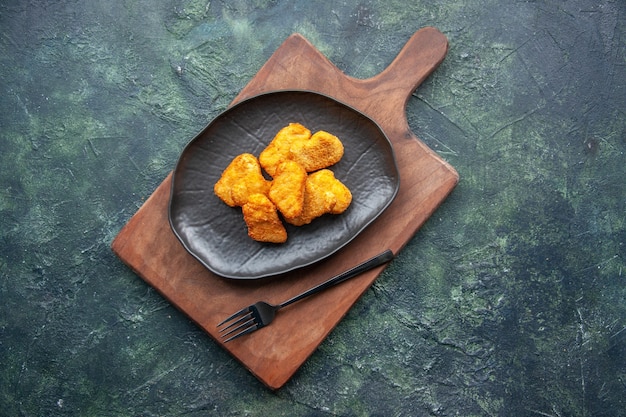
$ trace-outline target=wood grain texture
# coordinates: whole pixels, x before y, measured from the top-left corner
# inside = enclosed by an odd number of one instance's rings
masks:
[[[257,301],[280,302],[323,281],[388,248],[398,253],[458,183],[458,175],[455,170],[415,137],[409,129],[405,113],[407,100],[416,87],[439,65],[446,55],[448,43],[444,35],[434,28],[424,28],[414,34],[387,69],[374,77],[364,80],[356,79],[345,75],[302,36],[294,34],[285,41],[234,100],[232,104],[261,93],[277,90],[309,90],[326,94],[359,110],[377,122],[392,142],[400,173],[401,183],[398,195],[389,208],[357,238],[335,255],[315,265],[274,278],[247,282],[228,280],[211,273],[185,251],[170,229],[167,214],[171,181],[171,173],[122,229],[112,244],[113,251],[142,278],[193,320],[219,343],[216,324],[237,309]],[[328,290],[324,294],[301,301],[281,311],[272,325],[223,346],[269,388],[278,389],[286,383],[379,275],[384,267],[380,267]]]

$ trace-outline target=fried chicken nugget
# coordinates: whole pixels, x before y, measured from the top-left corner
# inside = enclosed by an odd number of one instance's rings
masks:
[[[228,166],[223,172],[221,177],[214,186],[214,193],[223,201],[231,207],[242,206],[247,202],[250,195],[258,193],[266,195],[269,191],[271,183],[263,177],[259,162],[255,156],[249,153],[243,153],[234,158]]]
[[[300,216],[294,217],[286,217],[285,220],[289,223],[296,226],[300,226],[311,223],[314,219],[328,213],[335,214],[341,214],[348,208],[352,200],[352,195],[350,191],[342,182],[335,178],[334,173],[328,169],[324,169],[319,171],[309,174],[305,185],[305,190],[303,210]]]
[[[253,194],[249,196],[248,200],[242,207],[242,211],[245,222],[248,228],[248,235],[256,241],[274,243],[284,243],[287,239],[287,232],[278,215],[276,207],[265,194]]]
[[[296,162],[287,160],[278,165],[269,192],[269,198],[276,206],[281,213],[286,217],[297,217],[302,213],[304,200],[305,186],[307,179],[307,174],[303,167]]]
[[[307,172],[312,172],[329,167],[340,161],[344,153],[344,147],[339,138],[325,131],[318,131],[307,140],[295,140],[291,145],[289,158],[297,162],[304,167]]]
[[[263,151],[259,154],[259,161],[261,165],[267,173],[274,177],[277,168],[280,163],[290,159],[290,150],[293,142],[308,140],[311,136],[310,130],[298,123],[290,123],[289,125],[281,129]]]

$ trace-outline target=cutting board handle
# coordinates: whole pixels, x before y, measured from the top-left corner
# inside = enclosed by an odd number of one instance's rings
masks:
[[[405,110],[407,101],[413,92],[438,66],[444,59],[448,49],[448,41],[445,35],[433,27],[425,27],[415,32],[409,39],[389,66],[380,73],[368,79],[358,79],[345,74],[301,35],[295,34],[290,35],[271,58],[259,71],[255,77],[232,102],[235,103],[258,94],[274,90],[297,89],[320,92],[352,106],[370,116],[379,123],[387,121],[387,126],[401,126],[406,130]]]
[[[388,67],[376,76],[363,81],[368,96],[378,96],[385,99],[387,108],[400,105],[401,110],[405,108],[406,101],[413,92],[439,65],[445,58],[448,48],[448,41],[445,35],[433,27],[425,27],[414,33]]]

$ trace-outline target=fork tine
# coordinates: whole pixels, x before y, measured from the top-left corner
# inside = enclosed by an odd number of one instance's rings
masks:
[[[229,329],[236,326],[240,329],[241,325],[246,323],[253,319],[253,314],[251,310],[247,313],[240,316],[242,317],[235,317],[231,323],[224,327],[220,329],[219,330],[220,333],[224,332]],[[227,334],[232,332],[232,331],[227,333]]]
[[[232,336],[225,340],[224,339],[224,343],[228,342],[241,336],[245,335],[254,331],[261,327],[259,323],[254,323],[253,325]],[[233,331],[232,331],[226,334],[229,334],[235,331],[233,329]]]
[[[218,324],[217,327],[219,327],[230,321],[243,314],[251,312],[250,306],[248,306],[236,312]]]
[[[221,337],[223,338],[234,333],[242,330],[247,328],[252,325],[256,323],[254,317],[247,315],[241,319],[227,328],[220,330],[220,332],[226,331],[229,327],[237,326],[222,334]]]
[[[254,315],[254,310],[253,306],[248,306],[236,312],[221,322],[217,326],[218,328],[227,324],[228,325],[218,330],[222,338],[226,338],[223,342],[225,343],[239,337],[249,333],[260,327],[258,323],[256,323]]]

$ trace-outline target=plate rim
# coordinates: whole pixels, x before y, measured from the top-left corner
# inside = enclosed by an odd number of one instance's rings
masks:
[[[349,244],[383,214],[397,197],[400,187],[401,179],[394,147],[391,141],[378,122],[353,106],[326,94],[317,91],[305,89],[279,89],[264,92],[247,97],[235,103],[231,103],[227,108],[220,112],[214,117],[196,134],[187,142],[181,151],[173,168],[168,203],[168,220],[171,230],[188,254],[192,256],[206,268],[218,276],[232,280],[252,281],[280,276],[315,264],[327,259]],[[366,222],[346,241],[324,255],[307,262],[288,267],[278,272],[269,272],[243,276],[231,274],[226,274],[213,266],[188,246],[185,238],[179,234],[173,219],[173,208],[176,180],[176,172],[187,151],[205,131],[209,129],[218,119],[238,107],[256,99],[266,96],[280,94],[288,94],[295,93],[311,94],[323,97],[345,107],[371,122],[380,132],[389,146],[393,169],[396,173],[393,192],[384,205],[370,220]]]

